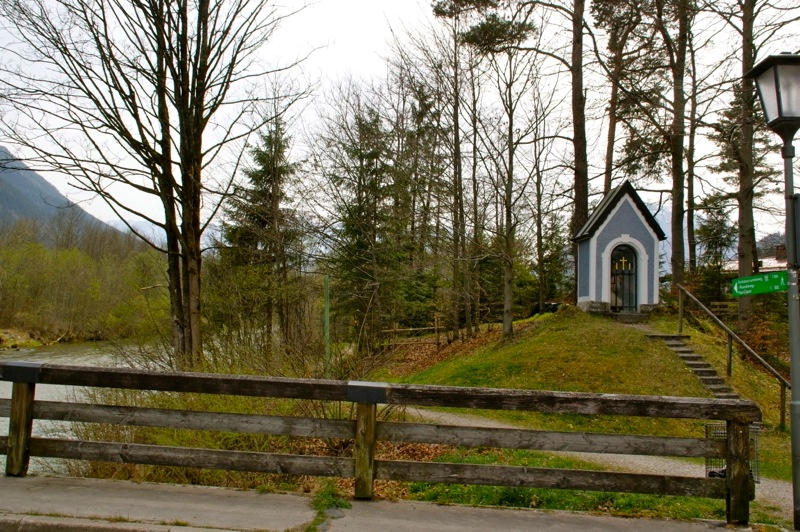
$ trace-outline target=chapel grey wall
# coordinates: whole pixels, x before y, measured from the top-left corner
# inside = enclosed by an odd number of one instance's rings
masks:
[[[579,266],[578,273],[578,299],[590,296],[590,265],[591,261],[590,252],[590,246],[591,238],[578,243],[578,262]]]
[[[643,257],[639,257],[641,251],[632,245],[637,256],[637,275],[646,275],[647,294],[638,294],[638,304],[655,304],[655,295],[653,286],[654,264],[658,262],[658,256],[653,256],[654,250],[657,250],[657,238],[649,231],[629,198],[625,197],[593,236],[596,242],[595,271],[597,277],[595,285],[595,293],[590,295],[592,300],[602,301],[603,275],[603,253],[610,242],[625,234],[629,235],[631,239],[636,240],[643,246],[646,251],[648,260],[647,271],[643,270]]]

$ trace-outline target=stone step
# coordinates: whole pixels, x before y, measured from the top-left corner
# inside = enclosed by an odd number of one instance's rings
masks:
[[[715,392],[714,397],[718,399],[740,399],[739,395],[735,393],[716,393]]]
[[[686,353],[693,352],[692,348],[685,345],[686,344],[681,344],[679,345],[667,345],[668,348],[677,353]]]
[[[664,343],[669,346],[685,346],[686,342],[682,340],[678,339],[673,339],[669,340],[665,340]]]
[[[652,339],[657,339],[665,341],[676,340],[687,340],[691,338],[690,335],[676,334],[647,334],[646,337]]]
[[[706,387],[714,393],[729,393],[733,392],[732,388],[725,384],[713,384]]]
[[[614,314],[614,318],[620,323],[633,324],[641,323],[645,322],[648,318],[648,314],[636,313],[627,313],[623,312],[621,313]]]
[[[690,347],[686,345],[685,340],[691,338],[687,335],[670,335],[648,334],[647,338],[663,340],[666,346],[675,353],[698,378],[703,385],[718,399],[740,399],[740,396],[729,386],[725,382],[719,375],[718,372]]]

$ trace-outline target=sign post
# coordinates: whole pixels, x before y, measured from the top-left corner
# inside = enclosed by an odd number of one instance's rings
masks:
[[[785,291],[788,289],[788,275],[787,271],[777,271],[734,279],[731,281],[732,289],[732,295],[738,297]]]

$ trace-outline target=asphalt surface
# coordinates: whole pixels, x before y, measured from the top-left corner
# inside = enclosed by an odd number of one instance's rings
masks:
[[[186,532],[215,530],[250,531],[304,530],[316,517],[309,497],[291,494],[270,494],[210,487],[154,484],[139,484],[123,481],[31,476],[23,478],[0,477],[0,531],[167,531]],[[619,518],[566,512],[449,506],[407,501],[352,501],[351,509],[331,509],[318,530],[327,532],[482,531],[529,531],[533,530],[617,532],[634,531],[670,532],[695,532],[726,528],[724,522],[702,521],[692,522]]]

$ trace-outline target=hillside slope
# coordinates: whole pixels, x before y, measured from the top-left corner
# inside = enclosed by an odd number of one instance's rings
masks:
[[[52,185],[38,173],[29,169],[23,162],[16,158],[7,148],[0,146],[0,224],[9,225],[20,219],[30,219],[45,222],[51,218],[62,208],[73,205],[71,201],[63,195]],[[86,221],[92,220],[97,223],[102,223],[86,213]],[[80,208],[75,206],[70,208]]]
[[[610,319],[586,314],[573,307],[564,307],[561,311],[521,322],[513,341],[502,341],[497,329],[469,342],[456,342],[441,352],[419,356],[413,351],[399,352],[393,364],[383,369],[376,379],[411,383],[609,393],[698,397],[711,397],[710,393],[680,359],[660,341],[647,339],[647,330],[618,323]],[[791,480],[791,459],[789,431],[779,429],[780,387],[775,379],[753,364],[734,357],[732,377],[725,379],[741,397],[754,401],[762,411],[763,421],[760,433],[761,472],[769,478]],[[581,416],[562,417],[515,413],[492,413],[495,418],[534,428],[622,432],[630,429],[696,437],[704,435],[703,423],[686,420],[660,420],[656,423],[638,419],[604,418]],[[726,338],[704,322],[685,324],[684,332],[690,336],[689,345],[722,375],[726,375]],[[652,317],[647,327],[651,332],[672,333],[677,332],[677,317],[670,314]]]
[[[710,397],[709,393],[680,360],[663,343],[648,339],[644,330],[620,324],[613,320],[584,313],[574,307],[565,307],[556,314],[546,314],[523,323],[512,341],[503,341],[496,336],[481,346],[459,352],[427,369],[405,378],[402,361],[388,371],[387,377],[406,382],[460,386],[476,386],[606,393]]]

